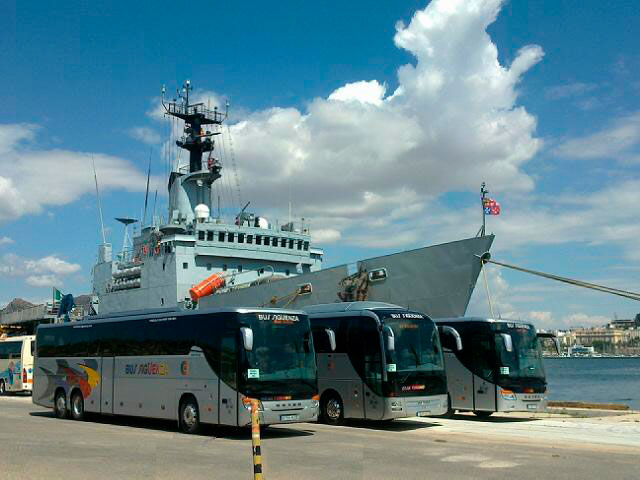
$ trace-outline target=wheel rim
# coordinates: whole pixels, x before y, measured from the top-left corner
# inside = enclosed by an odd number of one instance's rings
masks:
[[[0,381],[0,394],[4,394],[5,392],[5,386],[4,381]]]
[[[78,416],[82,415],[83,411],[82,403],[82,399],[80,395],[75,395],[73,401],[72,405],[74,416]]]
[[[338,420],[341,415],[341,406],[339,401],[335,398],[331,398],[326,405],[326,409],[327,417],[332,420]]]
[[[195,406],[191,404],[187,404],[183,411],[183,422],[186,426],[190,428],[194,427],[197,423],[197,411]]]
[[[60,412],[64,412],[66,409],[66,401],[64,395],[59,395],[57,398],[56,403],[56,407],[59,413]]]

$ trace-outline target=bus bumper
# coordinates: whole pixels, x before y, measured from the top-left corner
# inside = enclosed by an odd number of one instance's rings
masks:
[[[497,411],[519,411],[542,412],[546,409],[547,403],[547,398],[546,394],[540,393],[532,394],[518,393],[506,394],[506,395],[499,392],[498,397]]]
[[[319,409],[318,400],[290,400],[288,401],[262,401],[259,413],[259,420],[261,425],[267,425],[317,421]],[[251,424],[250,411],[243,409],[242,415],[245,424]]]
[[[441,395],[389,398],[385,399],[386,403],[385,416],[386,419],[407,417],[424,416],[433,416],[442,415],[447,412],[447,394],[439,394]]]

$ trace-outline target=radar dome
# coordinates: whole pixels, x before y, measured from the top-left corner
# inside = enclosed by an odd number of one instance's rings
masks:
[[[269,223],[267,219],[263,217],[258,217],[256,221],[257,227],[264,229],[268,229],[269,227]]]
[[[210,210],[208,206],[204,204],[199,204],[194,208],[196,218],[198,222],[202,223],[205,220],[209,218]]]

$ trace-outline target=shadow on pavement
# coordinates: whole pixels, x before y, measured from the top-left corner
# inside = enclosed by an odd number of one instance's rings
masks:
[[[531,422],[541,420],[540,418],[531,417],[529,418],[494,415],[487,417],[479,417],[473,414],[455,414],[450,418],[457,420],[463,420],[484,423],[514,423]]]
[[[435,418],[433,422],[415,421],[404,419],[400,421],[396,420],[379,421],[365,420],[346,420],[344,426],[348,427],[391,432],[400,432],[440,426],[441,425]]]
[[[118,415],[101,415],[88,413],[86,419],[87,423],[119,426],[175,433],[179,433],[177,421]],[[223,438],[233,440],[246,440],[251,438],[251,432],[249,427],[235,427],[204,424],[197,436]],[[275,427],[261,428],[261,435],[263,439],[308,436],[315,434],[313,430],[305,429],[295,429],[279,426]],[[74,421],[70,419],[61,420],[57,418],[52,411],[35,411],[28,414],[34,417],[49,418],[56,421]]]
[[[310,436],[314,435],[315,431],[307,428],[291,428],[279,425],[277,426],[261,427],[261,439],[273,439]],[[240,440],[245,441],[251,438],[251,429],[246,427],[213,426],[213,435],[219,438],[223,438],[229,440]],[[296,424],[300,427],[303,424]]]

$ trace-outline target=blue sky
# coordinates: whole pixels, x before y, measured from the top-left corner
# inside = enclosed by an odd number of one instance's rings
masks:
[[[118,249],[122,231],[111,218],[124,215],[140,216],[149,153],[162,212],[169,127],[156,113],[162,83],[171,91],[189,77],[199,99],[231,103],[231,132],[243,200],[272,217],[285,217],[290,198],[296,215],[311,219],[313,234],[326,251],[326,265],[475,235],[481,222],[477,194],[482,180],[502,206],[502,216],[489,219],[489,229],[497,234],[492,254],[498,260],[640,292],[640,147],[640,58],[637,36],[640,6],[635,2],[560,1],[438,0],[426,1],[308,2],[208,2],[192,17],[175,8],[175,2],[64,2],[53,7],[45,2],[9,2],[0,37],[0,305],[17,296],[32,300],[47,299],[52,283],[74,293],[89,292],[91,268],[99,239],[91,163],[92,154],[103,186],[103,204],[110,239]],[[599,324],[614,316],[628,317],[640,311],[638,302],[576,289],[492,267],[487,269],[494,303],[501,314],[531,319],[543,327]],[[239,203],[228,164],[225,205],[232,211]],[[468,312],[485,314],[488,306],[480,284]],[[189,24],[189,37],[180,26]]]

